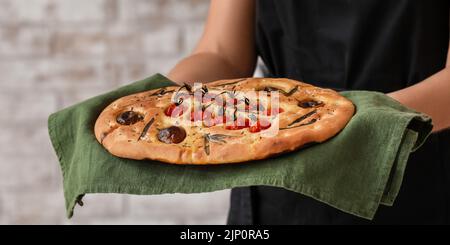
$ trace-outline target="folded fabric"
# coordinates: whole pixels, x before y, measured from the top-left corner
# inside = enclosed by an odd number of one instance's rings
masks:
[[[129,94],[171,85],[171,81],[158,74],[147,79],[125,86],[113,91],[90,99],[50,115],[48,124],[50,137],[60,163],[63,175],[64,192],[68,217],[72,217],[75,204],[87,193],[123,193],[145,195],[169,193],[192,193],[207,192],[245,186],[263,185],[280,187],[309,196],[341,210],[368,219],[373,218],[380,204],[392,205],[400,188],[409,154],[418,148],[425,141],[431,130],[432,126],[430,118],[405,107],[381,93],[364,91],[356,91],[342,92],[342,95],[352,100],[357,109],[355,114],[346,127],[336,136],[323,143],[315,145],[273,158],[239,164],[194,166],[190,165],[172,165],[150,160],[140,161],[118,158],[108,153],[95,139],[93,127],[100,112],[109,104],[116,99]]]

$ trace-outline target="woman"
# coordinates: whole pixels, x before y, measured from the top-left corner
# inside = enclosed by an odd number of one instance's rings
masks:
[[[434,224],[449,223],[450,214],[450,169],[450,132],[445,129],[450,127],[450,69],[446,64],[449,42],[449,0],[424,1],[404,0],[395,1],[381,0],[258,0],[212,0],[204,32],[194,52],[182,61],[170,72],[169,77],[177,82],[192,81],[206,82],[220,79],[252,76],[259,55],[267,66],[269,77],[285,77],[303,81],[319,86],[343,90],[370,90],[383,92],[407,106],[432,116],[434,126],[433,133],[422,147],[410,156],[402,187],[393,207],[380,207],[373,221],[365,220],[342,212],[305,196],[279,188],[269,187],[254,187],[233,189],[228,223],[249,224],[253,223],[274,224],[335,224],[430,223]]]

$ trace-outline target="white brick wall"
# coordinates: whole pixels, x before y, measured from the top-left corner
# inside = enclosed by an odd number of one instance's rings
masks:
[[[51,0],[1,0],[0,3],[1,4],[0,11],[0,21],[3,23],[38,23],[44,21],[49,17],[48,13],[51,6]]]
[[[49,12],[53,15],[54,19],[61,22],[66,22],[70,23],[74,22],[87,24],[85,23],[90,22],[94,24],[99,23],[107,22],[107,13],[106,9],[108,4],[110,4],[108,0],[75,0],[77,1],[69,0],[51,0],[51,6]]]
[[[225,223],[228,206],[229,192],[225,191],[203,194],[186,195],[138,196],[110,194],[89,195],[84,198],[85,206],[76,208],[74,218],[68,221],[65,214],[61,175],[57,160],[49,141],[46,125],[50,113],[127,83],[149,76],[156,72],[167,73],[172,66],[192,49],[201,32],[209,2],[205,0],[56,0],[0,0],[0,99],[2,120],[0,120],[0,224],[219,224]]]
[[[11,25],[13,26],[6,25],[4,26],[0,26],[0,56],[4,58],[12,59],[16,58],[23,58],[33,56],[44,56],[48,54],[49,50],[49,33],[48,28],[43,27],[25,28],[17,28],[17,26]]]

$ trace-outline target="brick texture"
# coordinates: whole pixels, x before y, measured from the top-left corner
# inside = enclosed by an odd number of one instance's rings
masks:
[[[62,187],[62,178],[57,159],[50,144],[46,127],[48,114],[114,88],[151,75],[157,72],[165,74],[182,57],[192,50],[201,33],[209,4],[207,0],[29,0],[0,0],[0,98],[2,120],[0,120],[0,224],[225,224],[229,200],[229,191],[188,195],[137,196],[112,194],[88,195],[84,198],[85,206],[76,208],[74,219],[66,220]]]

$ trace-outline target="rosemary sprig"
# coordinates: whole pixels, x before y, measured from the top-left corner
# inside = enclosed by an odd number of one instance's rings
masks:
[[[138,141],[142,139],[147,133],[149,129],[154,122],[154,118],[151,118],[151,119],[145,126],[138,140]]]
[[[232,137],[234,137],[234,136],[222,134],[212,134],[214,135],[208,134],[208,136],[210,140],[211,141],[217,143],[226,143],[226,141],[224,139]]]
[[[177,90],[177,94],[181,89],[185,88],[188,92],[192,92],[192,86],[186,83],[182,83],[184,84]]]
[[[265,87],[264,90],[266,92],[270,92],[268,93],[275,91],[277,91],[285,95],[286,96],[290,96],[295,93],[298,89],[298,86],[295,86],[295,87],[291,89],[291,90],[287,92],[281,89],[274,87]]]
[[[175,91],[173,90],[167,90],[164,88],[162,88],[160,89],[154,93],[149,96],[161,96],[168,93]]]
[[[317,110],[313,110],[313,111],[307,113],[298,118],[289,124],[288,127],[292,125],[300,122],[315,114],[316,112],[317,114]]]
[[[236,84],[243,81],[247,80],[247,78],[243,78],[245,79],[242,79],[231,82],[219,85],[217,85],[217,87],[221,87],[229,85]]]
[[[232,91],[226,91],[226,92],[230,98],[236,98],[239,92],[237,92],[237,91],[233,89]]]
[[[209,144],[210,140],[208,134],[204,136],[204,150],[207,155],[211,154],[210,153],[210,142]]]
[[[280,130],[282,130],[296,128],[312,124],[316,122],[318,120],[315,118],[313,119],[312,119],[308,122],[292,127],[280,128]]]
[[[233,137],[235,136],[220,134],[214,134],[212,135],[208,133],[204,135],[204,149],[206,154],[209,155],[210,153],[210,142],[219,144],[226,143],[225,139],[228,138]]]
[[[298,90],[298,86],[296,86],[288,92],[287,93],[283,91],[282,93],[286,96],[290,96],[296,92]]]

